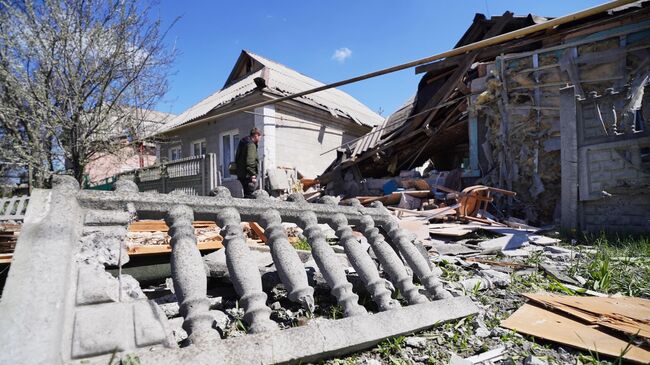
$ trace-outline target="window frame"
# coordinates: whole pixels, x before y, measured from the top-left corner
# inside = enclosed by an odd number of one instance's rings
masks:
[[[223,180],[228,181],[237,179],[237,176],[229,174],[228,167],[224,162],[224,155],[223,151],[224,146],[223,141],[224,136],[229,136],[231,148],[231,155],[232,161],[234,161],[238,145],[238,142],[235,146],[234,139],[234,135],[240,136],[239,130],[240,129],[232,129],[219,133],[219,143],[218,141],[219,148],[219,152],[220,172]],[[242,139],[239,136],[238,141]]]
[[[207,154],[207,145],[206,138],[203,138],[192,141],[191,146],[191,155],[192,157],[199,156]],[[195,145],[197,144],[201,144],[203,145],[199,145],[199,149],[204,153],[196,154],[195,153]]]
[[[170,147],[168,150],[168,154],[169,160],[170,162],[179,160],[183,158],[182,155],[182,146],[180,145],[175,145],[177,146]],[[178,151],[178,158],[174,159],[173,157],[173,153],[174,151]]]

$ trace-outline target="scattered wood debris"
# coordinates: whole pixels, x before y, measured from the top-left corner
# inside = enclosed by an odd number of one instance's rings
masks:
[[[11,253],[14,251],[15,247],[20,231],[22,225],[17,223],[4,223],[0,225],[0,253]]]
[[[596,353],[608,355],[616,358],[621,357],[626,360],[638,363],[647,364],[650,359],[650,351],[636,345],[627,338],[623,339],[608,332],[603,331],[598,325],[602,325],[597,316],[604,315],[608,320],[612,320],[622,327],[606,326],[628,333],[635,325],[648,326],[643,321],[647,322],[650,301],[637,298],[603,298],[565,297],[527,294],[526,296],[538,302],[542,302],[559,311],[552,311],[536,305],[526,304],[520,308],[508,318],[501,322],[501,326],[526,334]],[[565,303],[588,305],[579,309]],[[635,318],[640,312],[645,312],[646,317],[642,319]],[[621,304],[612,309],[613,302]]]

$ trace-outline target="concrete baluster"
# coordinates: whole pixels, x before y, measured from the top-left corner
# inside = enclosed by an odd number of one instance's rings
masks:
[[[288,238],[282,223],[282,219],[280,213],[276,210],[270,209],[262,212],[260,223],[265,230],[265,234],[268,240],[268,245],[279,276],[281,281],[287,290],[289,299],[292,301],[300,303],[306,309],[312,313],[314,309],[314,299],[313,297],[314,289],[309,286],[305,268],[293,246],[289,243]],[[259,189],[254,195],[258,201],[262,201],[269,198],[268,193]]]
[[[345,273],[344,268],[337,259],[335,253],[331,247],[326,241],[326,237],[319,226],[316,214],[312,211],[306,210],[301,216],[298,223],[299,227],[303,230],[303,234],[307,239],[311,247],[312,256],[324,278],[331,289],[331,294],[336,298],[338,303],[343,309],[345,317],[368,314],[364,307],[358,304],[359,297],[353,292],[352,285],[348,282]],[[302,194],[291,194],[287,200],[298,203],[306,203]]]
[[[166,216],[166,221],[170,229],[172,251],[171,256],[171,266],[173,283],[180,308],[180,314],[184,317],[183,328],[188,334],[190,343],[195,343],[211,339],[220,339],[218,332],[212,329],[213,318],[209,313],[209,302],[206,295],[207,291],[207,281],[202,259],[196,243],[196,239],[192,224],[194,215],[192,209],[186,206],[180,205],[171,209]]]
[[[426,297],[419,293],[417,287],[413,284],[412,279],[408,274],[401,260],[397,254],[385,240],[383,236],[375,226],[374,220],[369,215],[364,215],[361,219],[358,229],[362,232],[367,239],[379,261],[393,283],[400,291],[409,304],[423,303],[428,301]]]
[[[262,284],[259,271],[247,245],[241,226],[241,219],[238,211],[234,208],[227,208],[220,211],[217,215],[218,224],[222,227],[221,234],[224,239],[223,243],[226,251],[226,262],[231,280],[240,299],[245,312],[244,319],[249,325],[249,332],[256,333],[277,329],[277,325],[270,319],[271,309],[265,305],[267,296],[262,290]],[[229,190],[224,187],[217,187],[216,192],[216,197],[222,199],[232,199]]]
[[[437,299],[451,298],[453,296],[443,288],[441,283],[432,272],[429,266],[426,258],[422,256],[409,237],[409,233],[400,228],[396,217],[387,214],[386,218],[381,221],[380,223],[392,241],[397,247],[402,256],[427,290],[432,295]],[[384,208],[380,202],[375,202],[371,205],[375,208]]]
[[[371,294],[380,311],[393,309],[401,307],[399,303],[391,298],[391,293],[386,287],[386,283],[379,275],[379,273],[371,257],[362,248],[357,239],[353,236],[353,232],[344,214],[340,213],[334,213],[330,219],[337,236],[346,253],[351,264]],[[336,202],[331,199],[324,199],[325,204],[336,205]]]

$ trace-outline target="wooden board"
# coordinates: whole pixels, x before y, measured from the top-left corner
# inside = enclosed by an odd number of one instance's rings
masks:
[[[428,222],[419,220],[400,219],[398,222],[400,228],[412,233],[416,236],[418,240],[425,240],[430,238],[429,233],[428,226]]]
[[[14,255],[10,253],[8,254],[0,254],[0,264],[7,264],[11,263],[13,256]]]
[[[585,350],[615,357],[619,357],[628,346],[628,342],[560,314],[526,303],[508,318],[501,322],[501,326],[518,332]],[[642,348],[630,345],[629,349],[622,357],[627,360],[643,364],[650,362],[650,352]]]
[[[380,196],[360,196],[356,197],[363,205],[367,205],[375,201],[379,201],[386,205],[395,205],[399,203],[401,198],[402,194],[406,194],[412,196],[420,198],[426,198],[431,196],[433,194],[428,190],[405,190],[403,191],[397,191],[392,193],[388,195]]]
[[[534,294],[530,293],[523,295],[536,302],[556,309],[574,316],[592,324],[596,324],[631,335],[637,335],[646,338],[650,338],[650,300],[640,298],[628,297],[590,297],[566,296],[551,294]]]
[[[168,244],[164,245],[143,245],[130,247],[128,251],[128,255],[147,255],[156,254],[171,253],[171,246]],[[223,247],[222,241],[207,241],[196,244],[199,250],[214,250],[219,249]]]
[[[443,224],[429,224],[429,232],[432,234],[455,237],[460,237],[475,231],[481,227],[473,225],[460,224],[450,223],[445,223]]]
[[[169,228],[166,223],[162,220],[143,220],[134,222],[129,225],[128,230],[132,232],[167,232]],[[216,223],[211,221],[193,221],[193,228],[206,228],[217,227]]]
[[[249,222],[249,226],[261,240],[262,240],[265,244],[268,240],[264,233],[266,231],[256,222]]]

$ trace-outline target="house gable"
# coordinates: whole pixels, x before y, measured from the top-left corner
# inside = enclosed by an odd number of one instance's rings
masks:
[[[249,75],[254,73],[264,68],[266,66],[260,62],[256,59],[250,56],[250,55],[246,50],[242,50],[229,76],[224,84],[223,89],[224,89]]]

